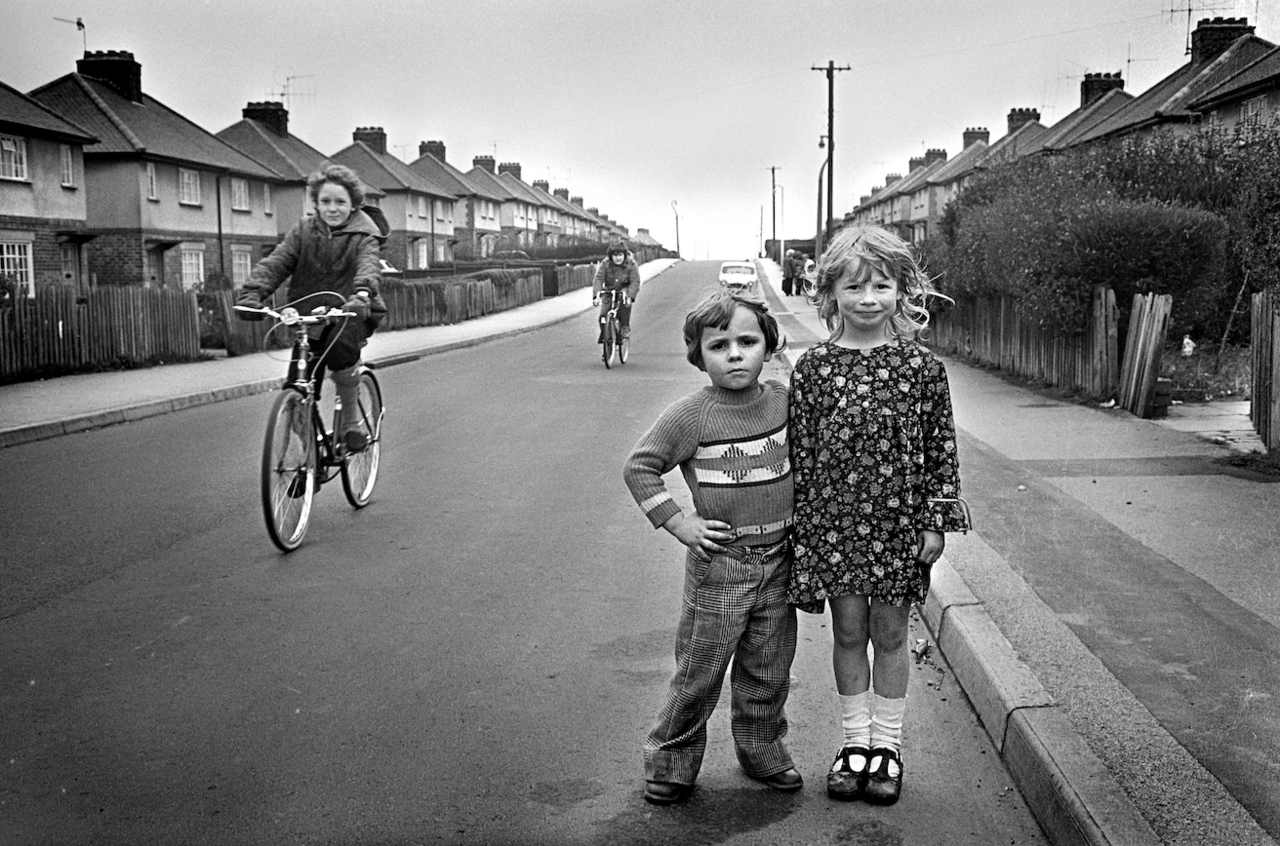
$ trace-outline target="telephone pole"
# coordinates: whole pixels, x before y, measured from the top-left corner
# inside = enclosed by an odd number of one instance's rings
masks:
[[[827,78],[828,86],[827,170],[827,213],[824,231],[828,231],[831,227],[833,222],[834,152],[835,147],[834,126],[834,74],[838,71],[847,71],[852,69],[848,66],[837,67],[832,60],[826,67],[812,67],[811,70],[824,72]]]
[[[777,224],[776,201],[776,174],[777,166],[769,167],[771,174],[771,203],[772,225],[772,239],[776,244],[777,240]]]

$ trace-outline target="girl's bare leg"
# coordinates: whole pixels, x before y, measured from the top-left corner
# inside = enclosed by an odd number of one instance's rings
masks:
[[[874,649],[873,688],[877,695],[891,699],[901,699],[907,695],[910,665],[910,653],[908,640],[910,605],[896,606],[872,598],[869,613],[869,626],[870,640]]]
[[[870,608],[867,596],[850,595],[830,599],[831,613],[834,641],[832,660],[837,692],[842,695],[854,695],[868,691],[871,681],[871,667],[867,651],[870,634]]]

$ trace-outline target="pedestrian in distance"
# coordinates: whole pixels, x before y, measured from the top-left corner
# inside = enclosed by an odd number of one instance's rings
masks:
[[[967,530],[967,519],[958,502],[960,481],[948,380],[942,362],[916,340],[929,323],[925,300],[936,293],[905,242],[881,227],[842,229],[819,260],[814,301],[832,334],[804,353],[792,373],[790,440],[795,479],[795,554],[788,599],[804,612],[821,613],[829,602],[834,640],[832,661],[844,739],[827,776],[829,797],[890,805],[898,800],[903,783],[902,734],[910,665],[908,628],[911,605],[925,602],[932,566],[944,550],[945,532]]]
[[[784,295],[790,296],[794,289],[794,281],[795,268],[792,259],[795,251],[788,248],[785,252],[782,263],[783,278],[782,283],[782,288]]]
[[[593,278],[593,305],[599,306],[599,317],[600,331],[597,343],[603,344],[605,323],[611,304],[601,293],[611,290],[622,291],[626,300],[618,305],[618,320],[623,339],[629,338],[631,309],[640,289],[641,283],[638,265],[625,245],[618,240],[609,245],[605,260],[598,265]]]
[[[764,364],[786,345],[766,304],[720,289],[701,300],[685,319],[683,333],[688,361],[707,374],[712,384],[671,404],[637,443],[624,463],[624,481],[653,526],[664,528],[686,547],[683,594],[675,642],[676,671],[643,747],[646,801],[661,805],[682,801],[692,792],[705,752],[708,722],[718,699],[731,660],[731,729],[738,761],[747,775],[780,792],[798,791],[804,784],[783,741],[788,725],[784,711],[796,641],[796,611],[785,599],[791,555],[793,488],[787,443],[787,386],[775,380],[759,381]],[[692,495],[693,513],[684,513],[664,484],[662,476],[679,466]]]
[[[312,338],[313,348],[322,351],[317,361],[327,368],[342,406],[341,441],[351,453],[367,448],[367,437],[360,429],[357,403],[360,352],[387,310],[380,293],[380,249],[390,228],[377,207],[363,207],[364,193],[358,174],[345,166],[330,164],[308,178],[308,194],[316,213],[298,220],[273,251],[253,268],[237,299],[237,305],[258,309],[287,278],[289,299],[302,311],[337,305],[357,316],[343,322],[328,324]],[[242,319],[262,319],[263,315],[240,312]]]

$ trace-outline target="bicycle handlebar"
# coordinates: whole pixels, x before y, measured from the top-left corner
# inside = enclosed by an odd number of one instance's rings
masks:
[[[340,308],[329,308],[319,307],[309,314],[302,314],[291,306],[284,307],[280,312],[265,306],[258,308],[252,308],[247,306],[235,305],[234,310],[249,313],[264,314],[277,320],[286,325],[311,325],[335,321],[339,319],[359,317],[356,313],[345,311]]]

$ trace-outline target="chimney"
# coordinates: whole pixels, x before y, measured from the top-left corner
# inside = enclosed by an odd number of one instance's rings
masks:
[[[1081,107],[1087,107],[1114,89],[1124,90],[1124,82],[1119,71],[1112,73],[1086,73],[1081,84]]]
[[[566,201],[569,201],[569,190],[565,188],[558,188],[554,190],[553,195],[557,197]]]
[[[871,199],[871,195],[861,195],[859,198],[859,205],[864,205]]]
[[[430,154],[442,163],[446,161],[446,148],[444,142],[436,140],[420,142],[419,149],[419,156]]]
[[[132,53],[125,51],[97,51],[84,53],[84,58],[77,61],[77,72],[84,76],[105,82],[123,96],[136,103],[142,103],[141,76],[140,64],[135,61]]]
[[[288,112],[283,103],[269,102],[250,102],[242,111],[242,117],[263,124],[277,136],[284,137],[288,135]]]
[[[649,230],[646,228],[638,228],[637,231],[638,234],[649,235]]]
[[[521,165],[518,163],[509,162],[499,164],[498,171],[500,174],[509,173],[517,180],[521,180]]]
[[[945,162],[949,158],[945,149],[935,148],[931,148],[926,151],[925,160],[927,165],[931,165],[936,162]]]
[[[570,202],[577,206],[583,207],[583,199],[580,195],[575,197],[570,197]]]
[[[898,181],[902,178],[900,174],[887,174],[885,178],[885,185],[886,187]]]
[[[1197,64],[1210,61],[1222,53],[1236,40],[1242,36],[1252,34],[1255,28],[1248,25],[1247,18],[1226,18],[1216,17],[1212,19],[1201,19],[1191,36],[1191,64]]]
[[[550,189],[549,182],[545,180],[536,180],[532,183],[533,187],[540,189],[545,192],[550,193]]]
[[[925,166],[927,160],[923,157],[914,157],[909,159],[909,173],[913,172],[920,168]]]
[[[386,134],[382,127],[358,127],[353,134],[353,140],[359,142],[363,142],[377,153],[382,154],[386,154]]]
[[[593,207],[586,209],[590,214],[597,217],[600,217],[598,208]]]
[[[1024,125],[1031,122],[1039,120],[1040,115],[1037,109],[1031,108],[1015,108],[1010,111],[1008,115],[1008,134],[1012,134]]]
[[[966,128],[962,137],[962,148],[967,148],[972,144],[979,141],[985,143],[989,143],[989,130],[986,128]]]
[[[490,156],[477,156],[473,158],[473,167],[479,167],[492,174],[495,173],[495,159]]]

